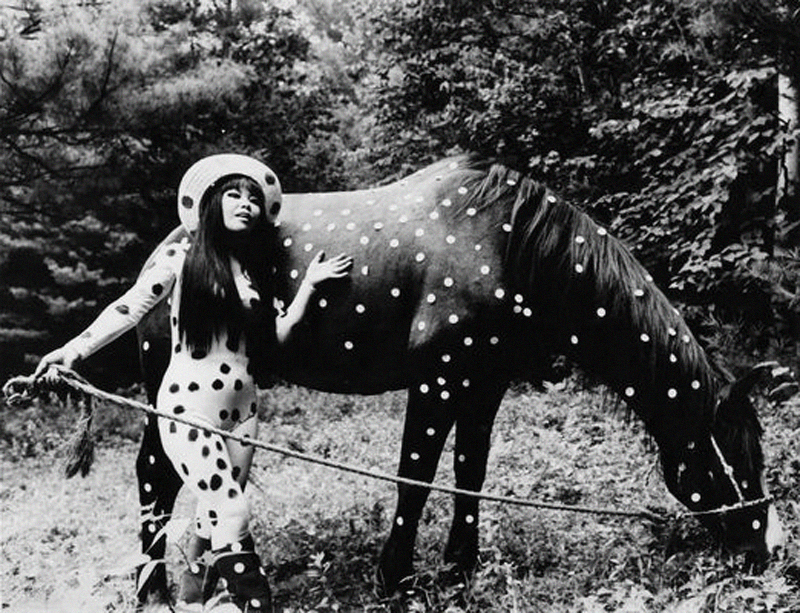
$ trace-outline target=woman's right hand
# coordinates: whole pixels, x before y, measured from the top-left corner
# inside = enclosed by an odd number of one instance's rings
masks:
[[[51,384],[57,382],[57,374],[50,367],[56,365],[61,365],[70,370],[80,357],[78,353],[67,344],[62,347],[51,352],[42,357],[34,372],[34,379],[44,378],[44,380]]]
[[[304,281],[314,288],[320,283],[325,280],[342,278],[348,275],[353,265],[353,258],[343,253],[333,258],[327,259],[324,251],[320,251],[316,255],[310,262],[305,276]]]

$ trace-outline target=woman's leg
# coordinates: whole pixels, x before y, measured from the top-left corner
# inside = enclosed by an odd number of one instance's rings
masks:
[[[234,474],[242,471],[235,468],[228,450],[228,444],[221,436],[199,427],[162,419],[160,427],[164,449],[186,485],[197,496],[200,523],[208,522],[213,550],[238,542],[248,535],[249,505]]]
[[[245,443],[244,444],[232,439],[227,439],[226,443],[229,455],[231,459],[233,476],[240,485],[242,489],[244,489],[248,478],[255,449],[253,445]],[[258,422],[257,417],[253,416],[238,424],[238,425],[231,430],[232,434],[245,438],[255,438],[257,434]]]
[[[244,495],[242,485],[249,471],[253,454],[253,446],[226,439],[201,428],[173,422],[160,424],[165,451],[188,486],[197,497],[201,516],[206,516],[210,527],[211,545],[215,555],[215,566],[239,607],[251,611],[269,611],[271,606],[271,596],[267,579],[255,552],[252,538],[249,534],[249,505]],[[256,420],[252,418],[239,425],[234,431],[240,435],[255,436]]]
[[[216,566],[233,596],[234,602],[245,612],[271,611],[271,594],[267,578],[259,557],[256,553],[252,536],[248,535],[238,543],[215,550],[216,556]],[[231,471],[243,490],[251,467],[254,450],[252,445],[228,439],[227,446],[233,467]],[[235,427],[231,432],[242,437],[255,438],[257,431],[257,419],[253,416]]]

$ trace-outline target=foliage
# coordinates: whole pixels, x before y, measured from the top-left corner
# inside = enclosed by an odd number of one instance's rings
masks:
[[[374,20],[377,34],[388,50],[379,66],[380,83],[372,95],[384,145],[375,148],[376,164],[405,170],[453,148],[475,149],[499,156],[559,189],[589,209],[629,244],[676,301],[717,311],[716,316],[760,323],[771,337],[786,334],[785,321],[796,318],[797,285],[766,283],[762,271],[767,262],[778,268],[785,259],[775,249],[778,220],[794,216],[775,208],[776,170],[783,136],[776,120],[776,65],[752,25],[731,19],[728,4],[705,0],[686,2],[647,0],[598,3],[580,0],[541,3],[440,0],[399,4]],[[793,298],[775,301],[776,294]]]
[[[521,508],[493,503],[481,503],[480,563],[469,583],[449,573],[441,560],[452,507],[449,496],[432,493],[420,524],[415,575],[403,592],[392,599],[378,597],[373,588],[374,563],[389,529],[396,495],[394,486],[259,451],[247,489],[252,503],[254,537],[269,571],[278,610],[295,612],[392,611],[448,612],[517,611],[585,612],[615,611],[699,613],[753,611],[784,613],[797,610],[800,552],[798,545],[800,478],[798,401],[760,407],[766,430],[767,480],[790,536],[784,556],[759,575],[748,572],[739,558],[723,555],[693,519],[679,516],[679,506],[667,495],[655,467],[657,459],[638,422],[608,408],[607,391],[586,388],[571,380],[540,393],[524,386],[507,394],[497,418],[486,491],[553,501],[571,499],[579,504],[631,508],[649,504],[665,512],[664,524]],[[38,610],[57,610],[89,598],[85,611],[134,611],[134,565],[155,562],[137,553],[139,513],[132,474],[136,451],[126,432],[141,427],[140,413],[106,414],[113,407],[98,407],[96,433],[103,436],[92,473],[65,486],[60,468],[53,468],[54,453],[43,448],[8,462],[17,447],[3,446],[5,505],[16,515],[4,544],[8,572],[3,578],[11,610],[25,610],[25,603],[47,603]],[[280,385],[266,392],[260,403],[264,423],[259,437],[266,442],[392,473],[402,431],[404,393],[349,398]],[[195,500],[184,492],[179,497],[172,525],[163,532],[169,543],[166,562],[173,584],[186,564],[182,551]],[[50,439],[69,422],[63,407],[40,407],[36,427]],[[452,440],[448,441],[436,481],[451,484]],[[22,424],[31,414],[14,413],[4,423]]]
[[[760,336],[760,348],[798,329],[796,260],[779,240],[798,214],[789,200],[775,204],[775,168],[787,136],[775,120],[776,76],[793,48],[794,0],[563,0],[531,3],[524,0],[425,0],[398,3],[385,0],[307,0],[281,3],[165,0],[79,3],[65,11],[57,0],[26,1],[3,19],[0,41],[0,183],[5,241],[2,270],[28,262],[37,274],[15,279],[3,293],[2,339],[22,339],[25,349],[15,349],[8,368],[17,370],[24,353],[39,354],[56,339],[47,330],[72,331],[85,313],[103,304],[94,287],[124,288],[149,248],[176,223],[173,193],[185,167],[206,153],[232,149],[258,155],[276,170],[286,191],[350,189],[393,179],[451,151],[469,149],[492,155],[562,191],[625,239],[675,301],[686,304],[696,326],[711,316],[724,322],[741,321]],[[80,232],[65,242],[59,234],[63,220],[89,220],[121,238],[82,246]],[[64,266],[84,276],[85,297],[65,292]],[[4,358],[14,343],[3,342]]]
[[[98,310],[129,285],[153,245],[177,222],[173,197],[182,172],[201,155],[220,150],[246,151],[262,157],[278,171],[286,188],[297,190],[325,178],[328,187],[342,186],[347,165],[337,153],[346,134],[339,134],[341,125],[350,126],[333,101],[345,96],[346,84],[332,88],[335,70],[309,62],[309,43],[298,21],[288,11],[255,3],[224,4],[163,0],[115,3],[80,3],[63,10],[59,1],[23,3],[17,12],[3,16],[0,44],[0,184],[1,216],[0,266],[3,282],[0,292],[0,377],[17,372],[29,361],[78,332]],[[92,368],[136,376],[136,352],[129,340],[92,360]]]

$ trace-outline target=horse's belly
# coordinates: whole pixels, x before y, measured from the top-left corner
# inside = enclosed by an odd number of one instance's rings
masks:
[[[277,369],[280,377],[292,383],[318,390],[339,393],[374,394],[406,387],[408,379],[408,325],[394,312],[357,313],[354,306],[350,314],[350,300],[338,306],[313,306],[304,323],[293,334],[280,350]]]

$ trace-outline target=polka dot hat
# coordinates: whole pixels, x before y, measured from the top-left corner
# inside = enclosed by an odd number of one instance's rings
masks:
[[[282,197],[280,184],[276,175],[271,169],[257,159],[239,154],[217,154],[203,158],[191,166],[183,176],[178,189],[178,214],[183,225],[191,232],[195,231],[199,223],[199,206],[204,193],[221,178],[232,175],[243,175],[255,181],[264,192],[267,217],[273,224],[279,210]]]

